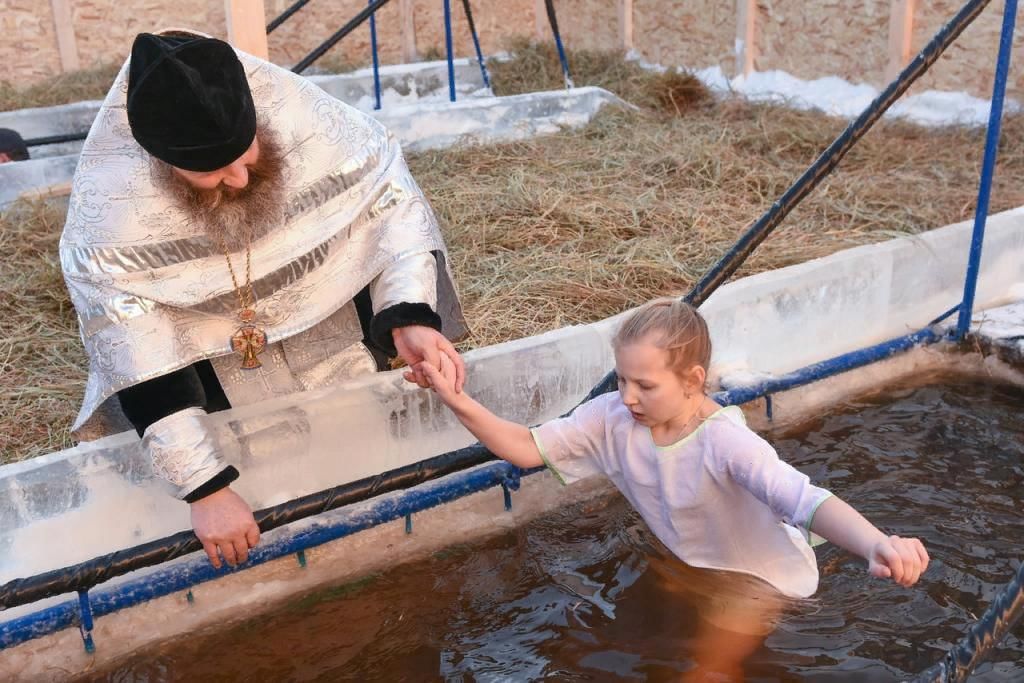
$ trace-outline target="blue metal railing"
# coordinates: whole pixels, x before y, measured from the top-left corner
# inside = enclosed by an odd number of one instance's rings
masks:
[[[1012,49],[1017,0],[1006,0],[1005,5],[991,103],[983,162],[979,182],[979,188],[972,239],[966,274],[963,298],[959,308],[956,338],[962,341],[970,326],[977,283],[992,182],[995,169],[1004,99]]]
[[[372,64],[375,98],[374,110],[381,110],[381,89],[379,69],[378,48],[377,42],[376,19],[375,14],[371,14],[369,19],[370,25]],[[371,4],[373,0],[368,0]]]

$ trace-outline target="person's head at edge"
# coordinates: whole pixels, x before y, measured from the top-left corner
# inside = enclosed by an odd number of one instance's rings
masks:
[[[28,160],[30,157],[27,146],[22,138],[16,131],[5,128],[0,128],[0,163]]]

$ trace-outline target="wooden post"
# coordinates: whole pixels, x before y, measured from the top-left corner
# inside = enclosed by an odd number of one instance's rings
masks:
[[[891,0],[888,48],[888,60],[886,70],[886,80],[891,82],[909,62],[911,58],[914,11],[916,0]]]
[[[80,63],[72,20],[70,0],[50,0],[55,27],[56,36],[62,70],[66,72],[80,69]]]
[[[755,61],[758,55],[758,46],[757,17],[758,13],[757,0],[737,0],[737,29],[735,43],[736,75],[748,75],[755,70]]]
[[[401,26],[401,49],[402,59],[404,63],[410,63],[418,61],[419,57],[416,44],[415,13],[414,0],[399,0],[399,7]]]
[[[224,0],[228,39],[235,48],[263,59],[268,59],[269,55],[266,31],[266,20],[263,0]]]
[[[620,44],[624,52],[628,52],[634,48],[633,23],[633,0],[620,0],[619,5],[619,28]]]
[[[535,0],[534,4],[535,8],[535,38],[538,43],[542,43],[550,39],[545,3],[544,0]]]

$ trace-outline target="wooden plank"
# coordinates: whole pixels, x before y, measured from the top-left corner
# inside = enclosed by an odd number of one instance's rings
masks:
[[[73,26],[70,0],[51,0],[51,6],[56,32],[56,36],[62,69],[65,72],[77,70],[80,68],[80,63],[76,39]]]
[[[912,40],[914,15],[916,0],[891,0],[890,7],[890,15],[888,49],[888,58],[886,70],[886,79],[891,82],[909,62],[912,56]]]
[[[414,0],[399,0],[399,7],[401,26],[401,49],[402,59],[404,63],[410,63],[418,61],[419,57],[416,44],[415,13],[415,9]]]
[[[50,198],[70,195],[72,188],[72,181],[69,180],[44,187],[26,191],[19,195],[19,199],[24,199],[33,201]]]
[[[265,59],[269,58],[267,37],[265,29],[266,23],[264,4],[263,0],[224,0],[228,39],[235,48],[252,55]]]
[[[634,29],[633,0],[620,0],[618,10],[620,45],[624,51],[628,52],[634,48]]]
[[[758,14],[757,0],[737,0],[737,29],[735,42],[736,74],[746,76],[755,70],[755,61],[759,53],[758,44],[757,18]]]

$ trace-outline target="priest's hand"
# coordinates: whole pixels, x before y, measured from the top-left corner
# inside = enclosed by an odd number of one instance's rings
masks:
[[[190,504],[192,526],[213,566],[219,569],[221,565],[221,558],[231,566],[248,561],[248,550],[256,546],[261,536],[251,509],[244,499],[229,487],[225,487],[195,502]]]
[[[442,354],[448,357],[453,363],[456,374],[456,392],[461,393],[465,379],[465,368],[463,360],[450,341],[439,332],[427,326],[413,325],[392,329],[392,335],[396,349],[409,368],[403,375],[406,380],[417,384],[424,389],[431,385],[423,373],[417,366],[424,362],[441,371],[440,358]]]

